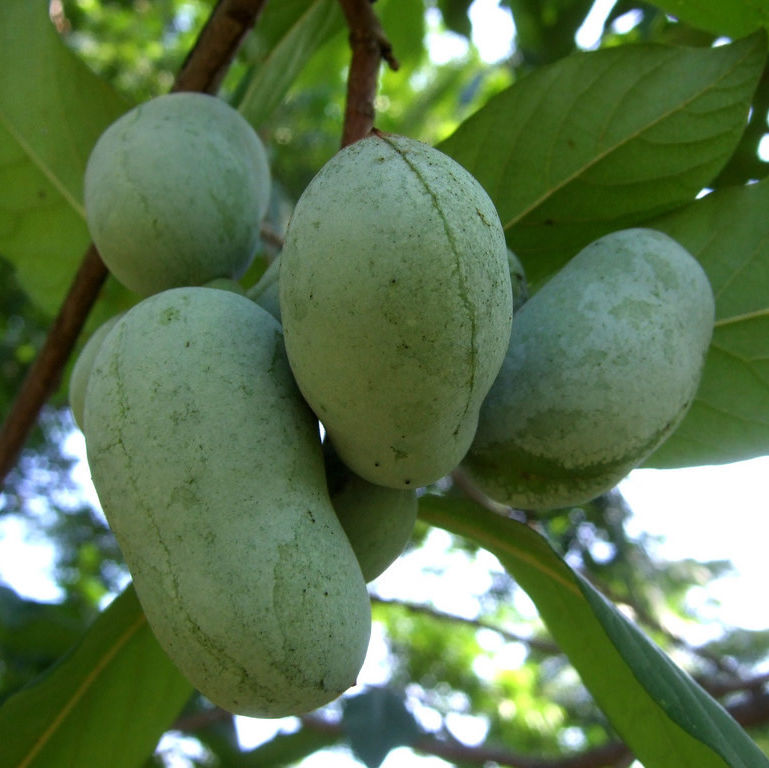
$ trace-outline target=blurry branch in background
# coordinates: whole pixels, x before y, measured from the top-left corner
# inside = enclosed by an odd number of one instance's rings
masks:
[[[556,644],[550,641],[536,638],[528,637],[510,632],[482,619],[472,619],[440,611],[427,605],[400,600],[384,599],[371,594],[371,600],[373,604],[402,608],[410,612],[427,616],[436,620],[462,624],[478,629],[485,629],[495,632],[507,641],[521,643],[532,649],[548,655],[560,654],[561,650]]]
[[[379,21],[371,6],[370,0],[339,0],[349,29],[349,37],[352,54],[348,77],[345,113],[341,146],[344,147],[369,135],[373,127],[375,114],[374,103],[376,95],[380,62],[384,59],[392,70],[397,70],[399,66]]]
[[[416,738],[410,745],[414,751],[439,757],[455,764],[482,766],[491,763],[512,768],[626,768],[634,761],[634,756],[625,744],[619,741],[611,741],[596,747],[564,756],[544,758],[515,753],[506,748],[483,745],[469,746],[457,740],[444,731],[440,735],[424,733]],[[769,693],[757,690],[745,699],[726,707],[732,716],[744,727],[764,725],[769,722]],[[173,730],[189,733],[194,733],[206,727],[231,720],[232,715],[224,710],[216,708],[180,718],[173,725]],[[331,719],[318,714],[300,716],[301,728],[325,734],[342,742],[346,739],[346,732],[342,719]],[[246,753],[256,758],[258,747]]]
[[[0,431],[0,483],[15,464],[29,433],[38,419],[41,408],[59,385],[62,371],[73,349],[87,317],[98,296],[107,275],[107,271],[93,243],[88,249],[38,355],[30,367]],[[219,0],[189,53],[172,87],[172,91],[197,91],[213,93],[218,87],[244,37],[257,20],[266,0]]]

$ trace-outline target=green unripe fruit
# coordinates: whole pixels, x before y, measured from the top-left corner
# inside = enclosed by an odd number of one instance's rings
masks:
[[[478,431],[463,465],[477,485],[494,500],[524,509],[548,509],[584,502],[611,488],[673,432],[695,397],[713,328],[715,303],[708,280],[698,261],[666,234],[646,229],[629,229],[605,236],[583,249],[517,313],[509,348],[499,376],[481,410]]]
[[[512,250],[508,249],[507,253],[512,289],[514,310],[516,313],[520,310],[527,300],[529,296],[528,285],[526,278],[524,269],[522,264],[516,255]]]
[[[480,405],[499,369],[508,342],[512,316],[512,296],[503,231],[493,204],[475,178],[446,155],[417,141],[397,136],[372,136],[344,148],[323,167],[303,192],[289,224],[280,267],[280,307],[289,361],[301,391],[326,428],[338,455],[354,472],[370,482],[397,488],[413,488],[436,480],[452,470],[465,454],[474,434]]]
[[[199,287],[173,289],[148,298],[130,310],[105,339],[94,365],[86,393],[85,430],[89,462],[103,508],[125,557],[150,626],[169,656],[204,695],[230,712],[259,717],[276,717],[308,711],[332,700],[354,683],[366,652],[370,628],[370,606],[360,568],[328,498],[322,451],[315,418],[298,393],[285,358],[279,324],[255,303],[232,292]]]
[[[339,460],[327,442],[324,446],[326,450],[326,470],[331,502],[354,551],[366,582],[370,582],[386,570],[402,553],[412,534],[416,518],[418,504],[415,490],[394,489],[372,484],[356,475]]]
[[[241,295],[245,295],[245,290],[238,282],[230,278],[216,278],[205,283],[203,287],[213,288],[232,292]]]
[[[68,392],[69,404],[76,424],[82,431],[84,423],[84,417],[85,395],[88,381],[95,359],[105,337],[123,314],[121,313],[109,319],[95,330],[82,349],[72,369],[70,376]]]
[[[109,270],[128,288],[144,296],[175,286],[199,285],[218,277],[238,278],[245,272],[255,253],[259,239],[260,222],[266,210],[270,191],[270,176],[265,151],[256,133],[238,112],[216,97],[195,93],[173,93],[143,103],[123,115],[103,133],[90,155],[85,176],[85,207],[90,234]]]
[[[270,263],[270,264],[255,285],[246,291],[246,296],[261,306],[271,314],[276,320],[281,321],[281,315],[279,299],[279,280],[280,258],[279,256]]]

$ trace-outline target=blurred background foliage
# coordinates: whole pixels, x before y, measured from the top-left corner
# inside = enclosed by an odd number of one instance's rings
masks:
[[[386,576],[372,584],[378,665],[364,705],[375,705],[369,718],[361,702],[330,705],[328,714],[350,724],[348,731],[326,727],[311,717],[286,721],[283,732],[254,749],[243,749],[232,719],[196,697],[151,761],[156,765],[264,766],[315,765],[318,755],[329,753],[336,765],[350,764],[352,751],[372,765],[398,744],[414,744],[417,754],[425,732],[442,734],[471,749],[460,759],[444,758],[456,765],[504,762],[504,754],[556,759],[596,749],[617,739],[560,651],[549,639],[530,602],[494,558],[466,542],[420,522],[402,562],[422,579],[407,592],[393,593]],[[56,546],[52,577],[60,595],[55,602],[37,602],[0,583],[0,701],[34,678],[70,647],[102,606],[127,580],[127,573],[101,514],[90,505],[72,474],[77,462],[69,447],[74,429],[66,404],[65,380],[0,494],[0,524],[22,520],[26,537]],[[376,7],[402,68],[382,73],[376,126],[436,143],[494,94],[530,70],[576,51],[575,35],[593,6],[592,0],[506,0],[516,25],[508,56],[492,63],[483,61],[475,44],[470,0],[379,0]],[[726,626],[702,632],[704,619],[692,610],[688,596],[729,570],[728,562],[662,561],[655,553],[655,542],[646,536],[630,537],[626,526],[633,512],[616,491],[584,506],[549,513],[538,522],[566,561],[620,605],[680,664],[728,702],[760,691],[769,656],[769,633]],[[214,3],[207,0],[51,0],[49,16],[68,46],[131,103],[166,92]],[[348,45],[341,14],[276,109],[257,127],[269,150],[275,185],[264,252],[243,282],[253,282],[275,254],[292,205],[311,177],[338,148],[343,113]],[[0,406],[5,414],[27,368],[40,347],[50,319],[27,299],[7,262],[0,258]],[[676,22],[648,3],[619,0],[606,17],[598,45],[613,46],[636,40],[711,45],[715,36]],[[758,143],[767,132],[769,77],[765,72],[742,144],[715,184],[740,183],[767,175],[767,164],[757,156]],[[260,65],[279,24],[268,19],[258,26],[246,42],[223,84],[222,96],[236,104]],[[449,607],[432,599],[460,568],[467,592]],[[769,719],[750,730],[763,749],[769,749]],[[377,728],[363,739],[352,712]],[[445,60],[436,57],[438,39],[457,53]],[[621,756],[584,765],[628,765]]]

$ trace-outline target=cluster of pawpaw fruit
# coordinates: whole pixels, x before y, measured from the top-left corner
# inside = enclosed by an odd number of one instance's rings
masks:
[[[96,331],[75,363],[69,389],[73,414],[84,432],[93,482],[133,577],[137,594],[158,640],[182,671],[212,702],[239,714],[274,717],[305,712],[332,700],[356,681],[371,631],[367,584],[403,552],[416,516],[416,490],[461,467],[485,493],[499,502],[532,510],[581,503],[610,488],[658,446],[677,426],[695,395],[713,324],[713,297],[705,274],[692,256],[664,234],[640,228],[613,233],[588,246],[528,300],[518,260],[508,251],[496,209],[478,182],[452,159],[418,141],[376,134],[339,151],[313,179],[295,206],[281,255],[248,292],[236,282],[253,258],[270,192],[269,166],[260,139],[236,111],[214,97],[185,93],[160,97],[128,112],[102,134],[88,162],[84,192],[89,230],[108,268],[143,300]]]

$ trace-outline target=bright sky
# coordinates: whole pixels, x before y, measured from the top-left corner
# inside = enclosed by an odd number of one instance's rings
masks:
[[[710,592],[721,600],[720,607],[708,609],[715,625],[724,622],[755,629],[769,628],[769,602],[760,598],[765,594],[767,578],[764,519],[769,513],[769,456],[751,461],[719,467],[699,467],[683,470],[637,470],[620,485],[635,514],[630,527],[632,533],[648,532],[663,537],[659,552],[668,558],[731,559],[739,575],[711,586]],[[436,530],[423,550],[397,562],[374,585],[379,596],[433,601],[439,609],[473,616],[477,603],[475,597],[488,587],[487,562],[471,568],[461,553],[447,553],[448,535]],[[0,524],[0,581],[9,583],[24,596],[45,601],[59,597],[49,575],[54,552],[47,544],[27,540],[22,521],[7,517]],[[470,11],[474,27],[473,41],[485,61],[491,63],[509,56],[515,31],[509,9],[499,7],[497,0],[475,0]],[[460,36],[439,31],[437,12],[429,16],[428,42],[436,64],[465,55],[468,43]],[[253,746],[271,737],[278,729],[293,730],[298,726],[295,717],[272,722],[237,718],[243,746]],[[376,629],[360,682],[374,684],[387,681],[386,645]],[[598,0],[576,38],[581,48],[590,49],[597,44],[597,30],[613,6],[615,0]],[[387,757],[382,768],[442,768],[449,764],[437,758],[417,757],[400,748]],[[496,639],[488,637],[490,656],[479,662],[478,674],[491,673],[483,664],[514,666],[520,661],[521,649],[509,646],[495,648]],[[482,719],[458,716],[451,724],[456,736],[468,743],[480,743],[487,732]],[[305,768],[361,768],[359,763],[341,753],[316,753],[301,764]],[[190,764],[181,757],[185,749],[196,753],[194,740],[181,740],[168,755],[168,765],[175,768]],[[443,562],[449,567],[441,578],[423,574],[423,566]],[[76,456],[84,457],[82,434],[74,433],[67,447]],[[76,471],[86,492],[94,498],[85,463],[81,461]],[[631,12],[615,22],[619,30],[631,27],[636,21]],[[427,710],[417,713],[427,727],[435,717]],[[769,156],[769,135],[765,149]],[[704,602],[696,607],[705,610]],[[170,741],[160,747],[171,747]]]

